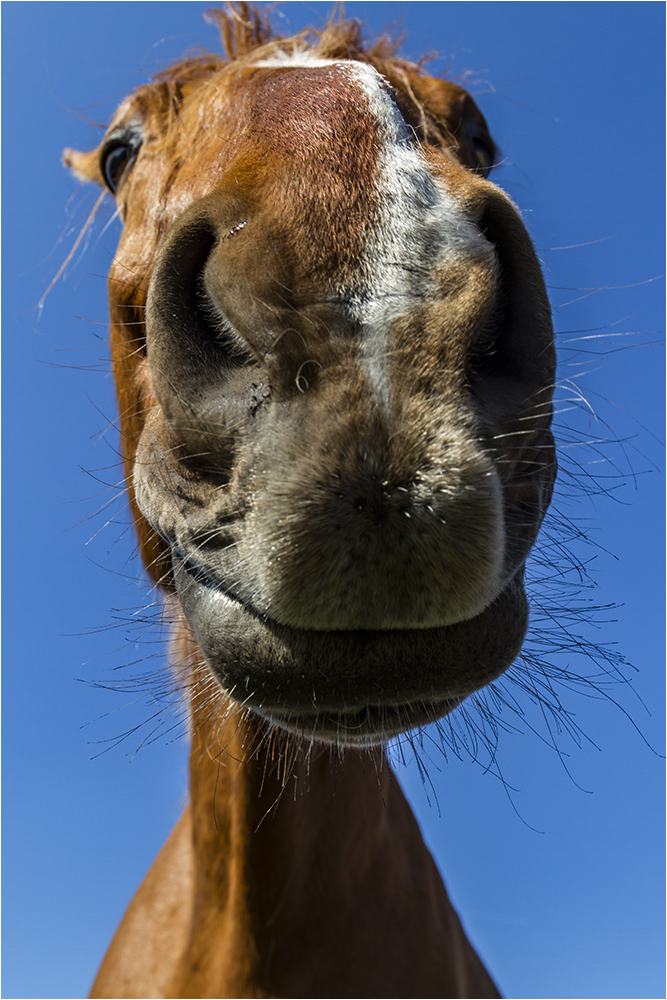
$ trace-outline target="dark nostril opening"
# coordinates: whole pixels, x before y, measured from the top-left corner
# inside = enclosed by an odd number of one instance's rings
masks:
[[[206,270],[218,242],[218,235],[214,226],[206,220],[198,220],[185,226],[172,236],[159,258],[151,282],[150,307],[155,314],[157,326],[186,341],[193,352],[214,353],[216,363],[229,367],[245,366],[255,360],[217,304],[208,293],[206,285]]]
[[[495,306],[470,351],[467,367],[470,388],[474,396],[482,397],[489,390],[497,403],[503,397],[506,403],[515,398],[515,389],[525,398],[551,382],[554,376],[555,358],[550,308],[538,262],[526,231],[510,205],[496,197],[490,197],[479,224],[481,232],[495,248],[498,266],[499,288]],[[499,393],[498,386],[501,381],[506,387]]]
[[[499,282],[493,307],[471,346],[467,360],[466,369],[469,384],[473,392],[483,392],[485,383],[490,379],[506,379],[520,382],[525,376],[526,347],[530,350],[530,346],[516,340],[516,293],[514,275],[516,267],[512,251],[507,248],[507,236],[500,221],[495,218],[493,211],[489,209],[482,216],[479,226],[484,237],[494,246],[497,257]]]
[[[165,249],[158,263],[155,280],[160,284],[162,293],[168,294],[170,285],[173,292],[187,297],[188,291],[194,292],[198,278],[203,270],[216,243],[216,233],[214,228],[205,221],[198,221],[187,226],[181,227]]]
[[[248,365],[255,360],[228,319],[208,292],[206,285],[205,268],[197,277],[197,283],[194,310],[198,326],[204,336],[208,334],[220,347],[230,365]]]

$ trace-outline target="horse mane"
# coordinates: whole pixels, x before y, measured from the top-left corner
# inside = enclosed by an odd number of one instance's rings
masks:
[[[153,77],[154,81],[180,84],[197,81],[227,63],[241,62],[250,55],[253,61],[259,57],[267,58],[281,54],[290,54],[301,49],[313,51],[320,58],[353,60],[369,62],[392,59],[403,39],[393,40],[385,33],[368,49],[363,38],[363,25],[358,19],[345,17],[343,4],[337,5],[324,29],[308,27],[288,39],[274,32],[267,14],[248,2],[227,3],[225,9],[211,8],[205,13],[206,20],[217,25],[226,59],[209,53],[185,57]]]

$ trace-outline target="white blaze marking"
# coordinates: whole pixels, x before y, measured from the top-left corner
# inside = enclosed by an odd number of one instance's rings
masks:
[[[412,133],[391,96],[386,81],[370,66],[357,62],[348,62],[349,72],[361,86],[380,131],[383,142],[376,183],[380,210],[380,221],[363,251],[365,283],[358,286],[353,311],[362,329],[362,358],[367,375],[385,409],[389,408],[391,399],[389,330],[394,320],[416,303],[434,294],[434,270],[449,259],[460,259],[478,251],[482,235],[451,195],[433,179]]]
[[[344,60],[324,59],[317,56],[311,50],[301,47],[297,41],[291,50],[283,50],[275,52],[272,56],[251,64],[258,68],[322,68],[340,64],[349,64],[351,60]]]
[[[271,68],[286,67],[303,68],[343,66],[365,96],[372,116],[377,123],[382,144],[375,183],[381,219],[361,252],[358,277],[353,287],[341,289],[348,314],[359,325],[361,333],[361,357],[367,377],[383,407],[388,411],[391,401],[389,331],[394,321],[414,304],[431,296],[435,290],[433,275],[438,267],[447,261],[477,255],[484,238],[451,194],[440,184],[436,184],[421,154],[412,132],[391,96],[387,81],[370,65],[352,60],[320,59],[311,52],[296,47],[255,63],[257,67]]]

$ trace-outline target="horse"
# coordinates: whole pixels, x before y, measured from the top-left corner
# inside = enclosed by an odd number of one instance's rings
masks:
[[[242,2],[216,13],[227,58],[205,54],[182,59],[123,101],[98,148],[85,154],[67,149],[64,162],[83,180],[96,182],[115,197],[124,229],[109,275],[111,345],[127,489],[144,565],[163,595],[173,627],[172,663],[188,702],[191,738],[188,805],[125,914],[92,987],[91,997],[349,996],[498,997],[499,992],[467,937],[382,747],[390,739],[441,718],[509,668],[521,649],[529,618],[523,571],[552,495],[557,467],[551,425],[555,354],[549,303],[535,251],[516,207],[488,178],[498,154],[485,120],[468,92],[399,57],[388,38],[366,47],[357,22],[334,17],[324,30],[277,38],[259,11]]]

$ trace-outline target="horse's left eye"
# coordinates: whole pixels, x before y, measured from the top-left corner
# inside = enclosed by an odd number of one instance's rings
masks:
[[[484,178],[488,177],[494,164],[494,157],[492,152],[486,143],[476,135],[471,141],[473,155],[477,163],[477,168],[482,174]]]
[[[115,194],[125,172],[134,162],[139,152],[143,139],[143,131],[141,123],[136,121],[131,121],[108,135],[103,145],[100,156],[100,169],[105,182],[111,193]]]
[[[102,158],[101,166],[104,178],[111,192],[115,194],[122,175],[133,156],[133,152],[132,147],[128,144],[119,144],[106,151]]]

